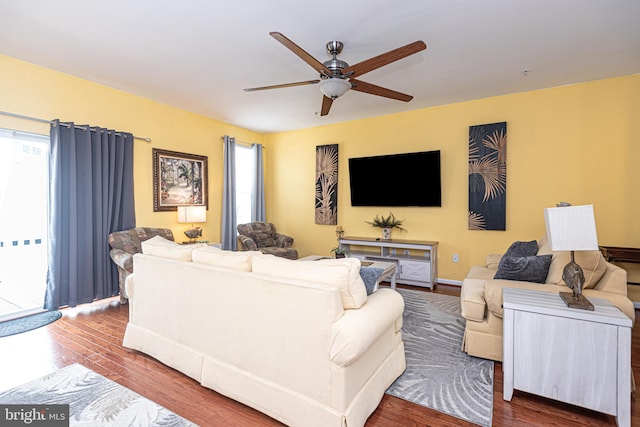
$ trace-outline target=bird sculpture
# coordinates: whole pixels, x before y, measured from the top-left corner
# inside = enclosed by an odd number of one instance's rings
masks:
[[[194,227],[185,231],[184,230],[184,234],[192,240],[196,239],[198,237],[202,236],[202,228],[200,227]]]
[[[582,294],[582,288],[585,281],[585,277],[582,268],[576,263],[573,260],[564,267],[562,277],[565,283],[568,287],[572,289],[575,298]]]

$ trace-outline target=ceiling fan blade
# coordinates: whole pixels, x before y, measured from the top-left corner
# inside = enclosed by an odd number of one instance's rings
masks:
[[[320,73],[328,77],[332,76],[332,72],[324,65],[282,34],[278,32],[270,32],[270,35],[290,50],[313,68]]]
[[[321,116],[326,116],[329,112],[330,109],[333,102],[333,100],[327,96],[323,96],[322,107],[321,112]]]
[[[397,100],[408,102],[413,99],[413,96],[402,93],[389,89],[369,83],[354,79],[350,79],[350,83],[352,83],[352,90]]]
[[[341,72],[348,77],[356,77],[381,67],[426,49],[426,44],[422,41],[417,41],[382,54],[348,67]]]
[[[244,89],[245,92],[259,91],[264,90],[283,88],[290,87],[301,86],[305,85],[316,84],[320,82],[320,80],[310,80],[306,81],[290,83],[275,85],[261,87],[247,88]]]

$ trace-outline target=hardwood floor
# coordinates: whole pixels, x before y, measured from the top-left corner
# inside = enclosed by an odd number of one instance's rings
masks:
[[[127,387],[190,420],[202,426],[276,426],[280,423],[248,407],[200,386],[197,382],[145,355],[122,347],[121,343],[128,318],[128,306],[119,304],[117,298],[72,309],[62,310],[64,315],[59,321],[40,329],[13,336],[0,338],[0,390],[11,388],[73,363],[79,363]],[[502,397],[503,379],[501,364],[496,362],[494,377],[494,397],[493,426],[603,426],[616,425],[614,417],[516,391],[511,402],[505,402]],[[385,394],[378,408],[367,421],[367,427],[425,426],[473,426],[466,422]],[[636,380],[640,382],[640,327],[633,330],[632,347],[632,364]],[[632,394],[632,425],[640,425],[640,407],[636,393]],[[458,296],[459,288],[439,284],[436,292]],[[562,364],[562,355],[558,355],[558,362]]]

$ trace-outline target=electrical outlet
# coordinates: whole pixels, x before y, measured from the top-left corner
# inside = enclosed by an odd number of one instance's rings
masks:
[[[453,254],[452,256],[452,260],[454,263],[458,263],[459,261],[459,254]]]
[[[410,250],[404,250],[404,254],[405,256],[409,256],[410,254]]]

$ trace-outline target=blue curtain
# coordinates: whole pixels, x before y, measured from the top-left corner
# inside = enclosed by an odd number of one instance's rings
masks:
[[[133,184],[133,134],[111,131],[107,129],[76,125],[55,120],[51,123],[50,138],[49,233],[49,253],[46,291],[44,308],[50,310],[65,306],[74,306],[117,295],[119,291],[117,270],[109,257],[108,236],[111,232],[135,227],[135,218]]]
[[[256,167],[254,194],[255,198],[252,204],[253,211],[252,212],[252,221],[257,221],[266,222],[265,190],[264,187],[264,175],[263,152],[263,148],[262,144],[253,144],[253,150],[255,151]]]
[[[224,150],[223,157],[224,169],[222,203],[222,223],[221,238],[222,248],[226,250],[237,250],[237,228],[236,205],[236,182],[235,173],[236,169],[235,162],[235,138],[224,135],[223,141]]]

